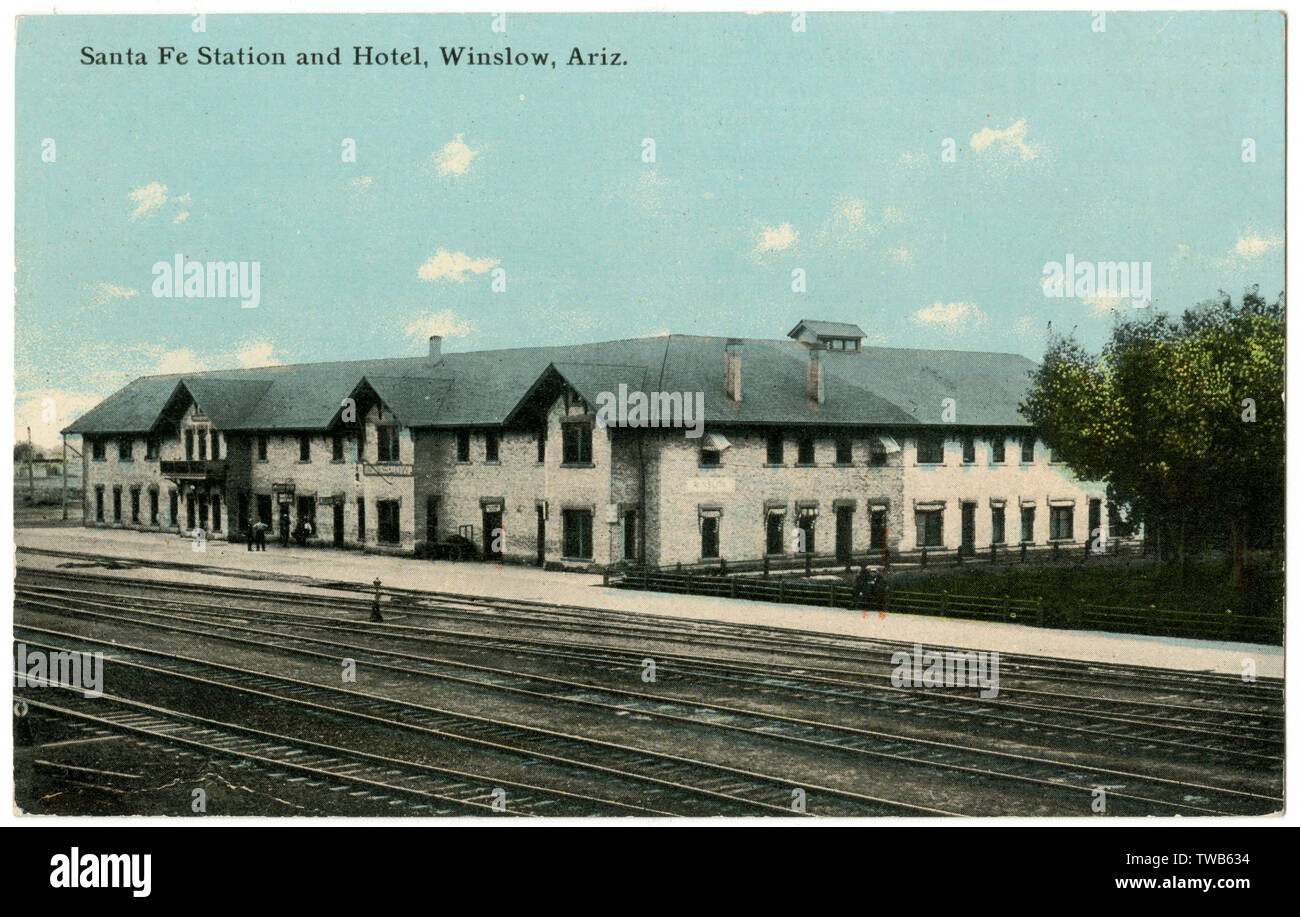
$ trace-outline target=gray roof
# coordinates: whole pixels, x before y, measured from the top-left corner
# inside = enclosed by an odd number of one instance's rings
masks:
[[[405,425],[414,427],[496,425],[506,422],[550,369],[589,402],[624,383],[632,390],[704,393],[706,424],[840,424],[906,426],[941,424],[945,398],[955,399],[957,425],[1024,426],[1017,412],[1035,363],[1015,354],[871,347],[855,352],[819,351],[826,391],[825,403],[811,406],[806,393],[810,350],[791,340],[746,339],[741,353],[742,401],[731,405],[723,392],[723,361],[728,338],[672,335],[577,345],[449,353],[434,361],[427,357],[291,365],[196,374],[147,377],[134,380],[66,428],[65,433],[99,435],[150,432],[178,391],[188,392],[219,429],[232,431],[327,430],[338,416],[342,399],[353,394],[364,380]]]

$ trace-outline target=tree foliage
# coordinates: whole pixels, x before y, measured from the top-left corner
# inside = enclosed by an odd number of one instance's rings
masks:
[[[1135,520],[1162,526],[1183,555],[1188,531],[1230,528],[1235,546],[1248,528],[1280,527],[1284,513],[1285,411],[1283,399],[1285,330],[1284,299],[1269,303],[1252,287],[1236,305],[1226,293],[1178,316],[1139,313],[1118,320],[1100,354],[1089,353],[1072,335],[1053,337],[1021,410],[1053,452],[1083,478],[1107,482],[1109,500],[1127,507]]]

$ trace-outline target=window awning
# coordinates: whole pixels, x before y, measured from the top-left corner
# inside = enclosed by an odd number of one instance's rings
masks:
[[[723,513],[722,507],[712,506],[701,506],[697,508],[700,518],[720,518]]]
[[[887,454],[899,453],[901,450],[895,439],[886,435],[879,435],[871,438],[869,442],[871,447],[883,451]]]
[[[1050,506],[1060,507],[1069,506],[1074,506],[1076,501],[1072,496],[1068,498],[1049,498],[1048,502]]]
[[[730,443],[724,435],[717,433],[707,433],[704,437],[702,443],[702,449],[713,451],[723,451],[730,447]]]

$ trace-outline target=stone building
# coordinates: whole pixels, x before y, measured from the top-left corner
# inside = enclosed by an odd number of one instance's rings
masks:
[[[1018,355],[864,346],[856,325],[802,320],[783,341],[671,335],[590,344],[442,354],[438,337],[422,357],[284,366],[137,379],[64,430],[83,437],[86,525],[241,537],[259,517],[277,532],[310,525],[313,544],[403,553],[466,540],[486,557],[578,567],[742,561],[803,552],[840,558],[894,551],[986,550],[990,544],[1076,544],[1110,524],[1102,484],[1078,481],[1050,456],[1016,412],[1035,364]]]

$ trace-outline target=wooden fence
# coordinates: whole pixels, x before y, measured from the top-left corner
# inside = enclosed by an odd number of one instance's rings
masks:
[[[855,599],[852,587],[844,583],[812,583],[787,579],[632,570],[608,575],[608,583],[614,587],[827,607],[835,607],[1025,624],[1035,626],[1222,640],[1282,644],[1282,621],[1268,618],[1243,616],[1232,612],[1190,612],[1153,607],[1130,607],[1092,604],[1081,598],[1074,602],[954,594],[947,591],[933,593],[899,590],[866,599]]]

